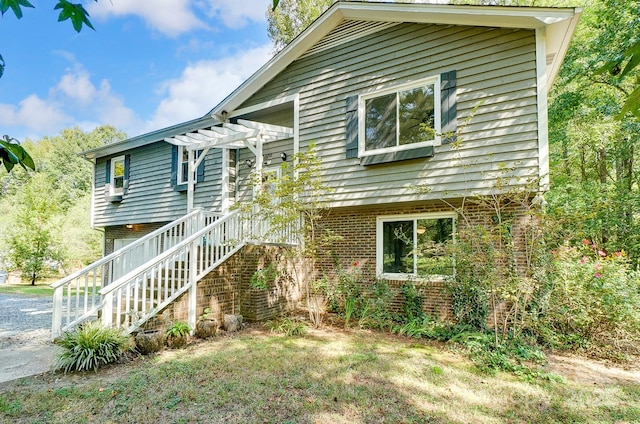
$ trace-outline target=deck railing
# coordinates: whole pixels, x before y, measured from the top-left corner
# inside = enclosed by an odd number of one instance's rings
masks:
[[[91,264],[83,269],[53,284],[54,294],[52,326],[52,334],[54,338],[67,330],[88,319],[97,317],[97,313],[101,306],[102,300],[99,291],[129,272],[169,249],[216,220],[219,215],[200,210],[196,210],[176,220]]]

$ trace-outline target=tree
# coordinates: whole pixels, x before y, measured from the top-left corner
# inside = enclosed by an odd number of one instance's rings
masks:
[[[106,142],[127,138],[125,134],[110,126],[101,126],[87,133],[76,127],[64,130],[56,136],[43,138],[35,142],[26,142],[25,147],[35,154],[35,172],[26,172],[20,169],[0,177],[0,214],[4,215],[0,223],[1,241],[0,254],[5,253],[10,265],[32,281],[44,275],[50,266],[58,267],[64,263],[72,268],[82,267],[101,256],[101,234],[89,227],[89,216],[91,196],[92,165],[76,153],[101,146]],[[57,236],[64,233],[64,237]]]
[[[23,277],[28,278],[33,286],[38,279],[43,277],[48,269],[60,266],[63,255],[56,243],[54,236],[56,228],[53,222],[53,217],[59,206],[55,197],[51,192],[49,182],[44,174],[38,174],[33,177],[20,193],[18,201],[18,210],[14,226],[14,231],[9,240],[9,258],[14,267],[22,271]]]
[[[337,0],[274,0],[274,6],[267,11],[268,29],[268,33],[269,37],[274,44],[276,50],[282,49]]]
[[[563,226],[566,240],[577,242],[584,239],[592,240],[607,251],[627,251],[635,264],[640,257],[640,220],[635,212],[640,206],[640,173],[637,166],[640,149],[640,121],[632,114],[633,94],[637,88],[637,62],[640,58],[636,49],[640,26],[635,3],[618,0],[599,0],[591,3],[584,13],[551,96],[549,112],[549,128],[552,189],[546,198],[549,203],[549,218],[556,220]]]
[[[608,62],[595,73],[600,74],[608,72],[612,77],[617,78],[620,83],[635,70],[640,66],[640,40],[638,40],[616,58]],[[633,91],[629,93],[620,113],[617,118],[621,119],[623,118],[628,111],[640,119],[640,76],[637,76],[634,85]]]

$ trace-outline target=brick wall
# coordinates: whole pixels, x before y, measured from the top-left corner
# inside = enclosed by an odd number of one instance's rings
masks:
[[[285,248],[270,246],[247,246],[206,276],[197,284],[197,302],[196,311],[197,317],[208,307],[212,316],[222,323],[224,314],[240,314],[248,321],[260,321],[269,319],[298,306],[304,295],[303,286],[296,277],[295,264],[286,259]],[[188,321],[188,294],[187,292],[144,327],[149,328],[165,328],[174,320]],[[253,289],[249,282],[255,272],[268,266],[272,262],[277,262],[280,276],[276,281],[270,283],[267,289]]]
[[[161,223],[139,224],[131,224],[131,228],[127,228],[126,225],[112,226],[105,227],[104,236],[104,242],[105,256],[113,252],[114,250],[114,239],[136,239],[144,236],[167,224],[165,221]]]
[[[461,201],[447,203],[440,201],[414,203],[400,206],[389,205],[333,209],[326,214],[322,221],[322,228],[333,232],[339,239],[333,243],[332,248],[324,251],[319,262],[318,271],[321,275],[327,275],[331,280],[336,281],[339,268],[347,272],[357,270],[362,276],[363,285],[370,285],[376,278],[376,220],[378,216],[446,212],[451,212],[463,205]],[[443,281],[425,281],[415,280],[415,285],[424,297],[423,309],[428,315],[445,319],[453,319],[450,297]],[[466,226],[478,224],[493,227],[495,214],[492,210],[473,204],[466,203],[464,208],[465,212],[465,219],[458,219],[458,233],[463,233]],[[523,243],[524,235],[521,226],[527,223],[522,209],[511,205],[506,212],[518,215],[517,223],[514,227],[514,237],[519,243]],[[396,294],[390,306],[393,312],[402,310],[403,300],[399,290],[406,281],[387,281]],[[519,257],[520,262],[525,258]]]

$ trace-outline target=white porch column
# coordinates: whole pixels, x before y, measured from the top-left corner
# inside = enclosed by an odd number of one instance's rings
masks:
[[[191,244],[189,266],[189,284],[190,284],[188,292],[188,324],[192,330],[192,334],[195,329],[196,321],[197,293],[197,283],[196,276],[197,272],[198,250],[198,242],[192,242]]]
[[[187,213],[189,213],[193,210],[194,204],[194,198],[195,176],[195,169],[196,171],[195,162],[196,161],[195,156],[196,152],[192,149],[188,149],[188,175],[187,198]],[[179,168],[177,172],[181,172],[181,168]],[[179,164],[181,159],[179,158]]]

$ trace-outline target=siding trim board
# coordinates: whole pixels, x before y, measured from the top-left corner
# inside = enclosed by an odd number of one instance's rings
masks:
[[[538,147],[539,169],[538,175],[539,181],[539,186],[541,191],[547,191],[549,187],[549,156],[548,133],[548,123],[547,86],[548,82],[546,69],[547,65],[546,54],[546,46],[545,39],[546,35],[544,29],[538,29],[536,32],[536,38],[537,86],[538,122]]]

